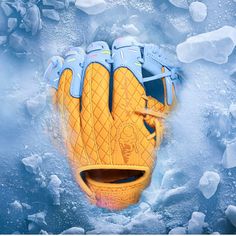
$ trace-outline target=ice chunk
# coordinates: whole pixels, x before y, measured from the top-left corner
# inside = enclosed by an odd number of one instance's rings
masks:
[[[236,118],[236,104],[231,104],[229,108],[229,112],[235,120]]]
[[[8,18],[8,32],[11,32],[16,28],[17,24],[17,19],[15,18]]]
[[[208,199],[212,197],[215,193],[219,184],[220,180],[220,177],[218,173],[211,171],[206,171],[200,179],[199,184],[199,188],[202,193],[206,199]]]
[[[22,211],[22,204],[18,201],[16,200],[9,205],[17,211]]]
[[[203,231],[203,227],[207,226],[206,225],[204,221],[205,219],[205,214],[204,214],[200,212],[194,212],[193,211],[192,216],[188,223],[188,234],[201,234]]]
[[[225,168],[232,168],[236,167],[236,143],[234,140],[234,142],[227,144],[225,151],[223,155],[222,163]]]
[[[180,8],[187,9],[188,9],[188,4],[187,0],[169,0],[170,3],[175,6]]]
[[[179,44],[176,49],[178,58],[181,62],[190,63],[199,59],[204,59],[208,61],[220,64],[226,63],[228,60],[228,56],[232,53],[236,43],[236,28],[229,26],[225,26],[221,28],[214,31],[209,32],[197,35],[189,38],[184,42]]]
[[[189,7],[189,12],[192,18],[195,22],[200,22],[204,21],[207,16],[207,7],[204,3],[196,1],[197,2],[192,2]]]
[[[102,13],[106,8],[106,2],[103,0],[76,0],[75,5],[77,8],[83,11],[89,15],[94,15]]]
[[[85,234],[85,230],[83,228],[79,227],[74,227],[70,228],[66,230],[65,229],[62,233],[61,231],[61,234],[66,234],[64,235],[71,234]]]
[[[28,220],[28,221],[32,222],[38,225],[39,226],[43,226],[47,225],[46,220],[45,222],[46,212],[42,211],[44,212],[39,212],[35,214],[30,215],[29,214],[27,218]]]
[[[184,227],[177,227],[175,228],[174,228],[171,230],[169,232],[170,235],[177,235],[186,234],[186,228]]]
[[[59,21],[60,19],[59,13],[55,10],[53,9],[43,9],[42,12],[43,16],[47,18],[55,21]]]
[[[65,8],[65,3],[61,1],[53,0],[43,0],[43,5],[46,6],[52,6],[56,9],[61,9]]]
[[[125,32],[126,32],[132,35],[136,35],[140,34],[140,32],[136,27],[135,25],[131,24],[126,24],[122,26]]]
[[[17,53],[25,53],[27,49],[27,44],[24,38],[16,33],[12,33],[9,37],[9,46]]]
[[[23,14],[22,23],[21,22],[20,28],[26,29],[25,30],[26,32],[30,32],[33,34],[31,35],[36,35],[37,32],[42,29],[41,15],[38,6],[34,4],[30,4],[28,8],[26,8],[26,12],[27,13]]]
[[[7,36],[0,36],[0,46],[4,45],[7,41]]]
[[[26,157],[22,159],[22,163],[23,163],[26,169],[29,173],[38,174],[40,173],[40,166],[42,162],[42,158],[38,155],[36,154],[34,154],[28,157]]]
[[[45,108],[46,104],[46,96],[42,95],[36,95],[36,96],[31,98],[26,101],[26,107],[29,114],[33,117],[35,117],[42,113],[42,112]]]
[[[9,3],[3,2],[1,3],[1,7],[3,10],[4,14],[8,17],[13,13],[13,9],[7,4]]]
[[[236,206],[232,205],[229,205],[226,210],[225,213],[227,217],[234,226],[236,227]]]
[[[51,194],[53,201],[53,205],[60,205],[60,194],[61,190],[60,186],[62,182],[61,181],[57,176],[58,175],[51,175],[50,177],[50,181],[47,188],[48,188],[50,194]]]

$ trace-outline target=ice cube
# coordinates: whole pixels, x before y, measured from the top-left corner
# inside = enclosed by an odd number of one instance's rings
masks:
[[[36,154],[34,154],[28,157],[26,157],[22,159],[22,163],[23,163],[26,169],[29,173],[38,174],[40,173],[40,166],[42,162],[42,158],[38,155]]]
[[[236,227],[236,206],[232,205],[229,205],[226,210],[225,213],[230,222]]]
[[[207,16],[207,7],[204,3],[196,1],[197,2],[192,2],[189,7],[189,12],[192,18],[195,22],[201,22],[205,20]]]
[[[47,18],[55,21],[59,21],[60,19],[59,13],[55,10],[53,9],[43,9],[42,12],[43,16]]]
[[[220,180],[220,177],[218,173],[211,171],[206,171],[200,179],[199,184],[199,188],[202,193],[206,199],[208,199],[212,197],[215,193],[219,184]]]
[[[232,168],[236,167],[236,142],[233,142],[228,144],[227,143],[225,151],[223,155],[222,163],[225,168]]]
[[[177,227],[175,228],[174,228],[171,230],[169,232],[170,235],[179,235],[186,234],[186,228],[184,227]]]
[[[192,216],[188,223],[188,234],[201,234],[203,231],[203,227],[206,225],[204,221],[205,219],[205,214],[204,214],[200,212],[194,212],[193,211]]]
[[[51,194],[53,201],[53,205],[60,205],[60,194],[61,190],[60,186],[62,182],[61,181],[58,177],[57,175],[51,175],[50,177],[50,181],[47,187],[47,190],[48,188],[50,194]]]
[[[187,9],[188,9],[188,4],[187,0],[169,0],[170,3],[175,6],[180,8]]]
[[[62,233],[61,231],[61,234],[66,234],[64,235],[71,234],[79,234],[77,235],[81,234],[85,234],[85,230],[83,228],[79,227],[73,227],[71,228],[70,228],[66,230],[65,229]]]
[[[228,56],[232,53],[234,48],[236,44],[236,28],[229,26],[225,26],[221,28],[210,32],[197,35],[189,38],[185,41],[177,45],[176,52],[177,50],[177,55],[179,60],[186,63],[190,63],[199,59],[204,59],[208,61],[220,64],[226,63],[228,60]]]
[[[103,0],[76,0],[75,5],[77,8],[83,11],[89,15],[94,15],[102,13],[104,11],[105,11],[107,3]]]

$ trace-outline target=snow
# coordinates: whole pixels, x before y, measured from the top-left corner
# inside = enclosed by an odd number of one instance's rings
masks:
[[[202,193],[206,199],[209,199],[216,193],[218,185],[219,185],[220,181],[220,177],[218,173],[211,171],[206,171],[200,179],[199,184],[199,188]]]
[[[85,232],[83,228],[79,227],[73,227],[71,228],[70,228],[66,230],[65,229],[62,233],[61,231],[61,234],[66,234],[64,235],[71,234],[80,234],[78,235],[83,234],[85,234]]]
[[[106,2],[103,0],[76,0],[75,2],[75,6],[79,9],[83,11],[89,15],[96,15],[102,13],[106,8]]]
[[[189,7],[189,12],[192,18],[195,22],[201,22],[205,20],[207,16],[207,7],[204,3],[196,1],[197,2],[192,2]]]
[[[227,62],[229,57],[233,51],[236,43],[236,28],[229,26],[225,26],[221,28],[210,32],[209,32],[190,37],[185,41],[177,45],[176,51],[178,58],[181,62],[189,63],[197,60],[202,59],[219,64],[223,64]]]
[[[60,194],[62,190],[60,187],[61,183],[62,183],[60,179],[59,179],[57,175],[51,175],[50,177],[50,181],[47,187],[48,189],[50,194],[51,194],[53,201],[53,205],[60,205]]]
[[[25,167],[25,168],[29,173],[38,174],[42,171],[41,170],[40,168],[42,163],[42,159],[41,156],[37,155],[38,154],[33,154],[33,155],[26,157],[22,159],[22,162]]]
[[[170,3],[177,7],[185,9],[188,9],[188,4],[187,0],[169,0]]]
[[[230,222],[236,227],[236,206],[232,205],[229,205],[226,210],[225,213]]]
[[[226,168],[232,168],[236,167],[236,157],[235,159],[236,151],[236,143],[234,140],[234,142],[227,144],[225,151],[223,155],[222,163],[225,169]]]
[[[191,219],[189,220],[187,228],[188,228],[188,234],[201,234],[203,231],[203,227],[207,226],[206,225],[204,221],[205,219],[205,214],[204,214],[201,212],[193,212],[192,215]]]
[[[177,227],[175,228],[174,228],[171,230],[169,232],[170,235],[179,235],[186,234],[186,228],[184,227]]]

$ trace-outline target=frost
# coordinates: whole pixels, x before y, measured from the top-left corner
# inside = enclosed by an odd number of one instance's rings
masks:
[[[192,2],[189,7],[189,12],[192,18],[195,22],[200,22],[204,21],[207,16],[207,7],[204,3],[196,1],[197,2]]]
[[[232,53],[236,43],[236,28],[229,26],[225,26],[217,30],[206,33],[200,34],[189,38],[184,42],[178,45],[176,50],[178,58],[181,62],[189,63],[195,61],[199,59],[204,59],[208,61],[220,64],[226,63],[228,60],[228,56]]]
[[[73,227],[71,228],[70,228],[66,230],[65,229],[62,233],[61,231],[61,234],[66,234],[64,235],[71,234],[80,234],[78,235],[83,234],[85,234],[85,230],[83,228],[79,227]]]
[[[212,197],[215,193],[219,184],[220,180],[220,177],[218,173],[211,171],[206,171],[200,179],[199,184],[199,188],[202,193],[206,199],[208,199]]]
[[[50,181],[47,187],[49,191],[50,195],[51,194],[53,201],[53,205],[60,205],[60,194],[61,190],[60,186],[62,182],[61,181],[57,176],[58,175],[51,175],[50,177]]]
[[[187,0],[169,0],[170,3],[177,7],[185,9],[188,9],[188,4]]]
[[[169,232],[170,235],[179,235],[186,234],[186,228],[184,227],[177,227],[175,228],[174,228],[171,230]]]
[[[236,206],[232,205],[229,205],[226,210],[225,213],[227,217],[234,226],[236,227]]]
[[[205,214],[204,214],[200,212],[194,212],[193,211],[192,216],[188,223],[188,234],[201,234],[203,231],[203,229],[206,225],[205,221],[204,223],[205,218]]]
[[[236,157],[235,159],[236,153],[236,142],[232,142],[232,143],[227,144],[225,151],[223,155],[222,163],[225,168],[232,168],[236,167]]]
[[[29,173],[38,174],[41,172],[40,167],[42,163],[42,159],[39,155],[35,154],[32,155],[28,157],[26,157],[22,159],[22,163],[24,164],[25,168]]]
[[[45,222],[46,213],[44,212],[38,212],[38,213],[30,215],[29,214],[27,218],[28,220],[28,221],[32,222],[39,226],[43,226],[47,225],[46,220]]]
[[[43,9],[42,12],[43,16],[47,18],[55,21],[59,21],[60,19],[60,17],[57,11],[53,9]]]
[[[102,13],[106,8],[106,2],[103,0],[76,0],[75,5],[77,8],[83,11],[89,15],[94,15]]]
[[[36,96],[31,98],[26,101],[26,106],[27,110],[32,117],[35,117],[41,114],[45,108],[46,104],[46,97],[43,95],[38,95]]]

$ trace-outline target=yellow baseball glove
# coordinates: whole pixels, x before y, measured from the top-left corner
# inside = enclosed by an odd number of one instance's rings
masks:
[[[132,40],[123,38],[115,41],[111,51],[106,43],[101,41],[92,43],[85,52],[80,48],[71,49],[65,56],[65,60],[60,57],[53,57],[45,74],[51,85],[55,90],[53,101],[57,106],[61,119],[61,125],[70,163],[77,181],[82,189],[93,203],[100,207],[119,210],[127,207],[138,202],[141,193],[149,184],[156,156],[156,149],[160,145],[163,134],[163,121],[175,102],[175,91],[178,77],[172,70],[159,60],[158,47],[153,45],[140,45]],[[158,79],[163,82],[163,103],[147,95],[145,91],[144,83]],[[143,78],[142,69],[153,75],[147,78]]]

